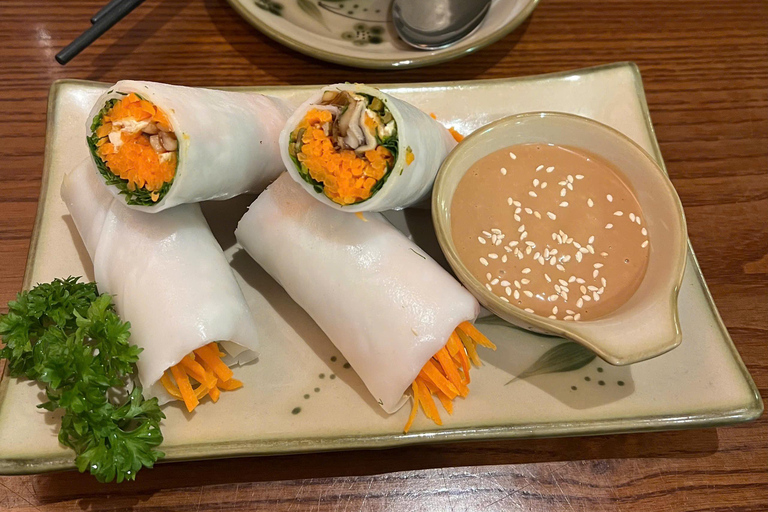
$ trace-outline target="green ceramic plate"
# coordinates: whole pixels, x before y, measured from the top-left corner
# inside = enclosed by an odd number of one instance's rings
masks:
[[[402,42],[397,35],[391,21],[391,0],[228,0],[232,7],[252,25],[276,41],[304,54],[323,60],[355,67],[381,69],[406,68],[430,65],[454,59],[473,52],[497,41],[517,28],[534,10],[539,0],[494,0],[486,18],[479,28],[458,43],[448,48],[431,51],[416,50]]]
[[[679,297],[682,345],[661,357],[624,367],[611,367],[574,343],[521,331],[491,317],[481,321],[481,328],[499,347],[481,354],[487,364],[473,373],[472,394],[456,404],[453,417],[445,415],[443,428],[420,416],[408,436],[401,434],[408,410],[387,417],[319,328],[258,265],[235,245],[233,229],[253,197],[204,204],[206,216],[232,263],[262,333],[263,349],[259,363],[236,370],[246,388],[222,397],[217,405],[204,404],[190,417],[174,406],[166,407],[163,448],[169,460],[178,460],[343,449],[377,448],[435,441],[581,435],[716,426],[751,420],[761,415],[763,404],[715,308],[691,250]],[[536,77],[489,81],[388,85],[383,89],[416,105],[466,134],[500,117],[527,111],[562,111],[593,118],[626,134],[662,163],[635,65],[616,65]],[[58,192],[63,175],[87,155],[83,129],[89,109],[106,84],[62,80],[53,85],[50,96],[46,152],[43,183],[24,284],[25,288],[60,276],[93,274],[90,261]],[[36,408],[41,389],[27,382],[4,378],[0,384],[0,473],[29,473],[73,467],[73,454],[57,443],[55,417]],[[398,227],[409,232],[422,247],[445,263],[437,247],[428,210],[410,210],[389,216]],[[296,105],[310,95],[311,87],[242,88],[283,97]]]

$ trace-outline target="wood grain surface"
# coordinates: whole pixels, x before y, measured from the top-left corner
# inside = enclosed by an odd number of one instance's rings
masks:
[[[719,310],[763,396],[768,393],[768,4],[765,0],[605,0],[543,0],[529,21],[503,40],[466,58],[433,67],[395,72],[357,70],[319,62],[282,47],[246,24],[223,0],[148,0],[65,68],[55,63],[54,54],[89,25],[89,18],[107,0],[1,0],[0,5],[0,305],[0,309],[20,289],[37,203],[43,160],[46,102],[49,87],[58,77],[109,81],[136,78],[192,85],[249,85],[312,84],[342,81],[396,82],[506,77],[544,73],[625,60],[635,61],[640,67],[658,139],[670,173],[686,210],[690,237]],[[0,478],[0,510],[245,510],[559,510],[748,511],[768,510],[768,423],[764,415],[758,422],[732,428],[587,438],[456,444],[395,449],[168,464],[141,473],[135,483],[104,486],[77,472]]]

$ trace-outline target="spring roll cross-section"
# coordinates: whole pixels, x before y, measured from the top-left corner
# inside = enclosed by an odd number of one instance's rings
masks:
[[[456,143],[450,132],[431,117],[410,104],[366,85],[346,83],[328,86],[315,94],[297,109],[289,119],[279,138],[281,156],[292,177],[317,199],[334,208],[352,212],[400,209],[417,204],[428,196],[440,165]]]
[[[129,207],[151,212],[157,212],[181,204],[213,199],[225,199],[247,192],[258,192],[279,175],[283,169],[276,140],[291,110],[283,100],[258,94],[186,87],[151,82],[119,81],[98,98],[87,120],[86,133],[92,158],[106,186]]]
[[[90,160],[86,160],[64,178],[61,193],[93,263],[95,279],[100,292],[112,294],[118,313],[131,324],[131,342],[143,349],[137,366],[145,397],[158,397],[161,404],[178,398],[191,411],[205,395],[217,402],[221,390],[235,389],[241,386],[228,366],[247,362],[256,358],[258,345],[257,330],[248,306],[225,256],[209,228],[198,204],[183,205],[154,215],[126,208],[122,202],[105,190]]]
[[[437,396],[450,413],[453,399],[468,393],[470,359],[479,364],[475,349],[477,343],[492,346],[470,323],[479,313],[479,303],[455,279],[378,213],[366,213],[363,218],[338,211],[312,199],[287,175],[283,175],[255,200],[238,225],[235,236],[244,248],[316,322],[354,368],[378,403],[389,413],[397,411],[406,401],[404,394],[410,387],[414,392],[414,407],[421,405],[427,415],[439,424],[441,420],[431,396]]]

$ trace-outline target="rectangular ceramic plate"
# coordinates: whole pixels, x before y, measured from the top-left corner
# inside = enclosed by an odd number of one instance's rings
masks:
[[[267,274],[235,245],[234,226],[253,198],[248,196],[204,205],[205,214],[231,262],[259,326],[263,347],[260,362],[235,370],[246,388],[223,396],[217,405],[205,404],[190,415],[177,406],[167,406],[164,427],[166,460],[176,460],[338,449],[386,447],[427,441],[583,435],[724,425],[754,419],[762,412],[762,402],[715,308],[691,251],[680,295],[680,316],[684,338],[680,347],[660,357],[626,367],[613,367],[597,359],[577,364],[569,359],[578,355],[572,344],[548,353],[564,340],[544,337],[488,321],[480,327],[498,346],[497,352],[482,352],[486,365],[474,372],[469,398],[457,401],[453,417],[445,414],[442,428],[420,416],[408,436],[401,433],[408,414],[407,407],[387,417],[320,329]],[[661,163],[637,68],[627,63],[536,77],[488,81],[387,85],[383,89],[437,116],[439,120],[467,134],[498,117],[529,111],[562,111],[589,117],[614,127],[636,141]],[[83,275],[92,280],[91,263],[58,192],[63,176],[87,155],[84,126],[91,105],[107,85],[80,81],[58,81],[51,89],[43,185],[24,283],[25,288],[60,277]],[[42,391],[34,384],[5,377],[0,384],[0,473],[27,473],[73,467],[73,454],[57,444],[57,419],[37,408]],[[440,260],[428,210],[410,210],[389,216],[394,223]],[[241,89],[278,96],[298,105],[314,87],[265,87]],[[539,374],[504,385],[538,361]],[[570,366],[570,371],[555,371]]]

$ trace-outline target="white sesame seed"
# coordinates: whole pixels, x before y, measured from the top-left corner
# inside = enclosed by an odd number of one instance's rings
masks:
[[[566,193],[566,189],[561,189],[560,193],[560,197],[564,197],[565,196],[567,192]]]
[[[558,184],[559,185],[563,187],[568,183],[567,180],[561,180],[563,181],[559,181]]]
[[[521,285],[519,281],[518,280],[514,280],[514,284],[517,289],[521,288]]]
[[[537,198],[537,194],[533,191],[530,191],[529,190],[528,195],[535,198],[536,196]]]
[[[548,184],[547,182],[542,182],[544,183],[541,183],[540,187],[541,189],[545,189],[546,188]]]
[[[491,243],[494,244],[496,243],[497,239],[497,235],[495,234],[493,234],[491,238]]]
[[[518,229],[518,232],[521,233],[524,231],[525,231],[525,225],[523,224],[521,224]]]
[[[572,183],[568,183],[566,186],[569,190],[573,191],[574,190],[573,187]]]
[[[485,265],[483,266],[488,266],[488,262],[485,258],[481,257],[479,260],[481,264]]]
[[[478,237],[478,241],[482,244],[486,244],[486,239],[482,237]]]
[[[521,270],[522,275],[523,274],[527,274],[531,272],[531,269],[527,267]]]
[[[558,318],[554,315],[549,315],[548,318],[551,319],[556,319]]]
[[[575,248],[580,249],[582,247],[580,243],[576,242],[573,242],[574,247],[577,247]]]
[[[578,180],[580,180],[584,178],[584,176],[582,175],[577,175],[574,177]]]
[[[488,291],[492,291],[492,288],[490,284],[486,283],[485,286],[488,290]]]
[[[534,310],[530,308],[526,308],[523,310],[529,313],[534,313]]]
[[[520,260],[524,258],[524,256],[522,252],[518,251],[517,254],[518,259]]]
[[[614,224],[609,223],[607,225],[606,223],[605,229],[612,229],[613,225]]]
[[[537,172],[544,169],[544,165],[540,165],[535,169],[536,171]]]
[[[501,286],[510,286],[510,282],[506,280],[503,280],[500,282]]]
[[[522,284],[525,285],[529,284],[530,282],[530,280],[526,278],[522,278],[521,281]]]
[[[521,203],[519,201],[515,200],[514,202],[513,200],[513,204],[517,207],[521,207]]]
[[[546,273],[544,273],[544,275],[545,279],[549,282],[551,282],[551,280],[550,276]]]
[[[540,181],[538,179],[534,179],[533,182],[533,186],[536,187],[539,185]]]
[[[489,283],[493,286],[494,286],[499,283],[499,280],[500,279],[496,278],[494,279]]]
[[[504,263],[506,263],[508,259],[507,255],[505,254],[506,255],[502,255],[501,260]]]
[[[552,256],[549,261],[550,266],[555,266],[557,259],[556,261],[556,257]]]
[[[636,216],[635,220],[636,224],[640,225],[641,224],[641,220],[639,215],[637,216]]]
[[[511,287],[507,286],[505,289],[505,292],[507,296],[511,296],[512,292],[512,291]]]
[[[581,298],[579,298],[576,303],[576,307],[578,308],[582,308],[584,303],[583,299]]]
[[[618,217],[623,216],[623,212],[619,210],[618,210],[614,212],[613,215]]]
[[[494,253],[490,253],[489,252],[488,257],[492,259],[496,259],[498,258],[498,254]]]
[[[647,230],[644,226],[641,231],[641,232],[643,236],[647,236],[648,234]]]
[[[597,291],[598,294],[600,294],[604,293],[605,289],[604,287],[600,287]]]
[[[483,235],[484,235],[489,238],[492,236],[490,232],[486,231],[482,231]]]
[[[511,206],[513,205],[513,200],[510,196],[507,200],[508,205]]]
[[[563,320],[568,321],[572,321],[574,317],[570,315],[568,315],[564,317]]]
[[[593,291],[597,291],[598,289],[597,287],[593,285],[589,285],[587,288],[588,290]]]
[[[572,315],[576,313],[572,310],[568,309],[567,308],[566,313]]]
[[[533,258],[534,259],[538,260],[541,254],[541,253],[537,251],[534,255]]]
[[[601,277],[601,282],[603,286],[603,287],[607,286],[607,282],[605,277],[603,277],[602,279]]]
[[[584,284],[585,282],[586,281],[582,278],[578,278],[577,277],[576,282],[580,284]]]
[[[520,298],[520,294],[518,290],[514,290],[513,295],[514,299],[519,300]]]
[[[502,175],[506,175],[507,173],[507,169],[503,167],[500,170],[500,171]]]
[[[579,321],[581,316],[579,312],[578,314],[576,314],[573,318],[574,321]]]
[[[552,310],[553,315],[558,313],[558,307],[556,306],[554,306]]]
[[[590,208],[594,206],[594,203],[592,199],[590,197],[587,201],[587,203]]]
[[[509,154],[512,159],[514,160],[518,157],[512,152],[509,153]]]
[[[555,284],[554,287],[555,291],[558,293],[560,293],[561,289],[561,286],[559,284]]]
[[[582,298],[586,301],[588,302],[592,300],[591,296],[589,295],[583,295]]]
[[[540,264],[543,265],[545,264],[545,259],[541,256],[537,259]]]
[[[564,242],[564,241],[561,235],[557,235],[557,239],[559,244],[563,244]]]
[[[556,264],[556,268],[559,270],[564,272],[565,270],[563,266],[563,265],[558,264],[557,266]]]
[[[599,254],[603,257],[607,257],[608,255],[608,253],[606,252],[602,252]]]
[[[530,241],[526,241],[525,243],[528,247],[533,248],[537,247],[536,246],[536,244],[534,242]]]
[[[576,277],[573,275],[571,275],[568,280],[569,283],[574,283],[572,282],[576,281]]]
[[[594,279],[596,279],[599,274],[599,270],[595,269],[592,274]]]
[[[562,207],[566,207],[570,204],[566,201],[564,201],[558,204],[560,205],[558,206]]]
[[[534,215],[537,219],[541,219],[542,218],[540,213],[538,211],[534,211]]]
[[[575,254],[575,258],[577,262],[581,262],[583,258],[582,254],[580,251]]]
[[[594,293],[593,291],[593,298],[595,302],[599,301],[600,299],[600,295],[599,295],[596,290]]]
[[[559,295],[555,294],[548,296],[548,301],[552,302],[557,300],[560,298]]]
[[[648,246],[649,242],[648,240],[645,240],[641,245],[642,248],[644,248]]]
[[[565,240],[566,245],[567,244],[569,244],[573,242],[573,238],[569,237]]]
[[[551,167],[547,167],[546,172],[550,173],[554,171],[554,166],[549,166]]]
[[[556,216],[555,214],[551,212],[547,212],[547,215],[550,219],[555,220],[556,220]]]
[[[530,208],[525,208],[525,212],[530,215],[531,213],[532,215],[533,210]]]
[[[631,222],[634,222],[635,218],[635,214],[631,212],[629,214],[629,218]]]
[[[527,231],[521,234],[520,239],[521,241],[525,239],[528,235]]]
[[[521,220],[520,216],[516,214],[513,217],[515,221],[520,222]]]
[[[562,279],[558,279],[558,281],[561,285],[566,286],[568,285],[568,282],[566,280]]]
[[[500,299],[505,302],[509,303],[509,301],[506,297],[500,296]]]
[[[499,239],[498,237],[494,243],[495,246],[500,246],[502,242],[501,236]]]
[[[494,229],[491,229],[491,232],[498,235],[502,233],[500,229],[496,228],[492,228]]]
[[[602,266],[605,266],[601,263],[596,263],[592,266],[597,269],[604,267]]]
[[[588,242],[589,244],[593,244],[595,240],[595,236],[594,235],[589,237]]]
[[[490,281],[492,277],[492,275],[489,271],[489,273],[486,273],[486,279]]]
[[[606,197],[609,202],[612,202],[613,200],[613,198],[611,194],[608,194]]]
[[[586,286],[582,285],[579,288],[582,294],[586,294],[587,290]]]
[[[508,245],[511,247],[514,247],[518,245],[520,243],[517,241],[513,241],[515,240],[511,241]]]
[[[528,297],[531,298],[533,297],[533,293],[529,290],[526,290],[522,293]]]
[[[574,179],[572,175],[569,174],[567,177],[567,181],[570,183],[573,183]]]

